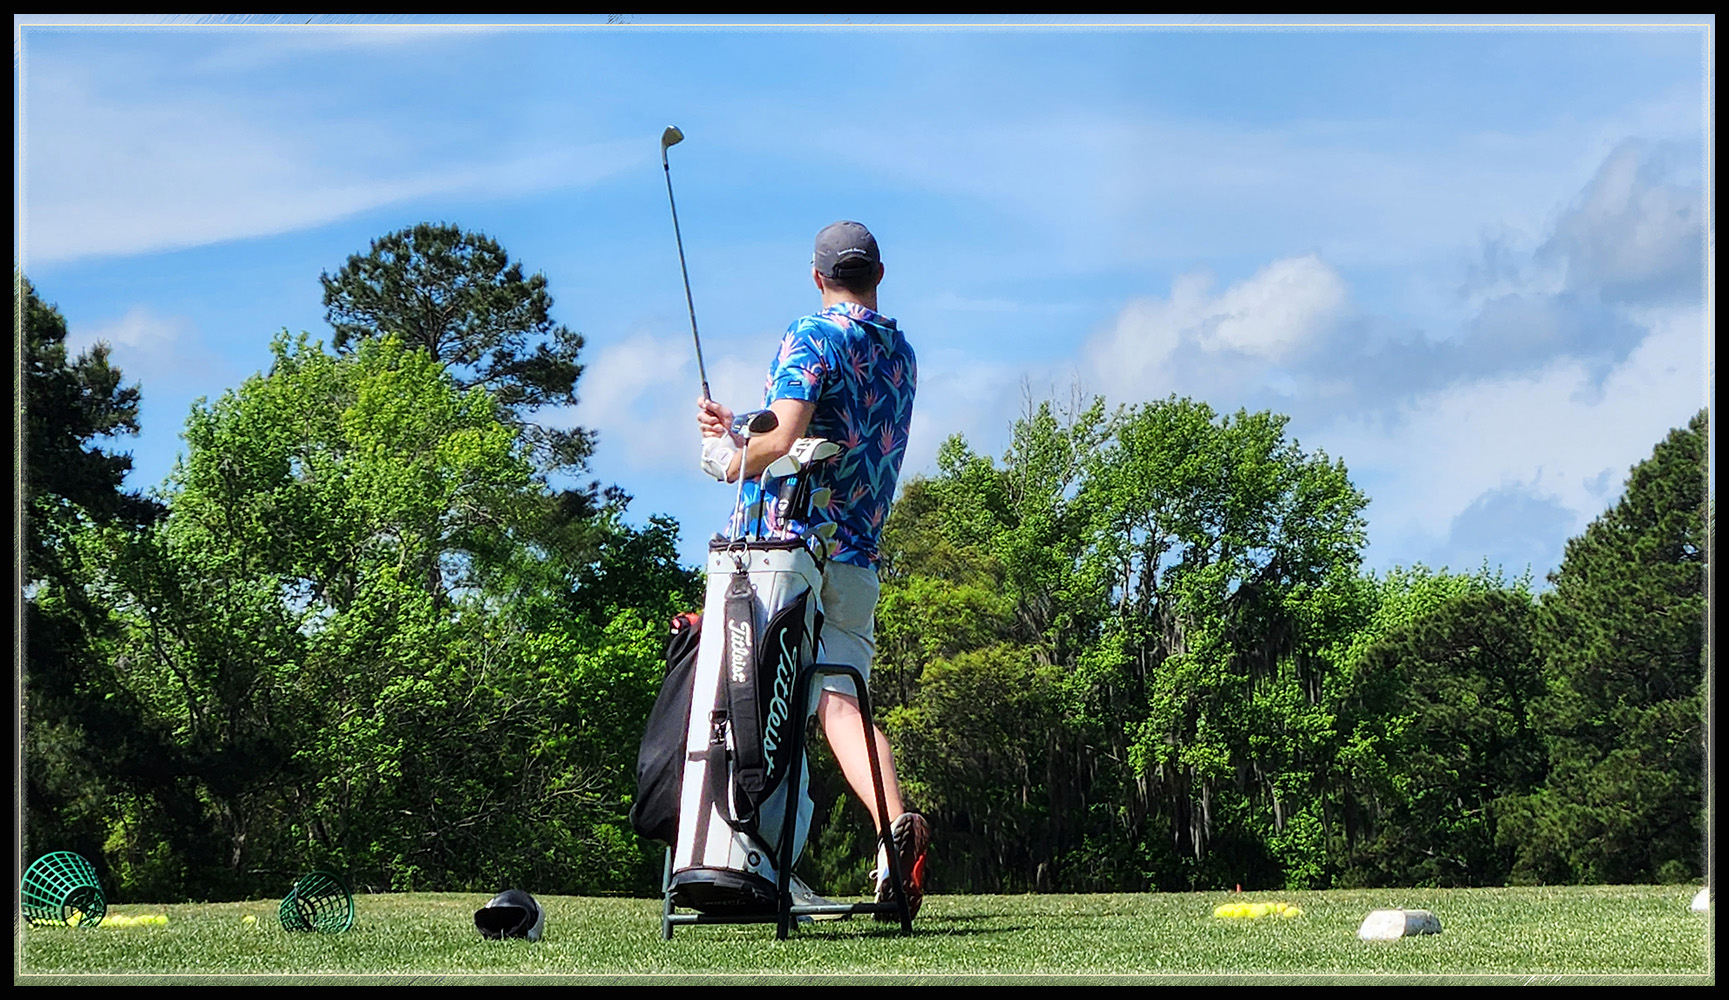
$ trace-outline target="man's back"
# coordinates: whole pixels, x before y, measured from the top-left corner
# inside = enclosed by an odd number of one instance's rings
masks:
[[[828,508],[812,512],[812,523],[837,523],[835,560],[867,567],[875,564],[880,538],[904,458],[916,384],[916,356],[893,320],[856,303],[841,303],[793,323],[780,344],[765,392],[766,403],[785,398],[808,400],[816,405],[807,434],[835,441],[845,449],[842,455],[822,468],[817,484],[833,490]]]

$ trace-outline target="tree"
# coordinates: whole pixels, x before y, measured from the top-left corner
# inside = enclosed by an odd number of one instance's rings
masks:
[[[126,385],[100,342],[74,358],[66,354],[67,318],[39,298],[29,280],[17,274],[16,299],[22,357],[21,421],[24,426],[24,568],[24,802],[30,853],[69,848],[93,859],[108,884],[118,880],[103,849],[122,804],[146,798],[176,816],[188,804],[173,786],[173,745],[140,701],[119,687],[111,652],[119,633],[94,586],[106,564],[86,552],[85,540],[96,531],[135,537],[164,513],[157,503],[122,488],[132,457],[110,450],[104,442],[138,433],[138,387]]]
[[[1703,411],[1656,446],[1652,456],[1632,469],[1622,499],[1571,541],[1541,605],[1539,648],[1548,690],[1533,709],[1548,746],[1549,776],[1541,789],[1522,800],[1501,835],[1517,852],[1517,877],[1531,880],[1602,882],[1677,881],[1698,876],[1703,864],[1703,710],[1705,581],[1708,416]]]
[[[902,769],[909,790],[969,836],[944,849],[995,855],[944,860],[945,870],[962,869],[981,892],[1011,886],[1088,890],[1277,882],[1317,882],[1341,691],[1332,657],[1358,622],[1357,565],[1366,499],[1351,484],[1342,463],[1304,452],[1285,435],[1285,418],[1267,413],[1220,417],[1202,403],[1175,398],[1108,415],[1101,400],[1063,416],[1047,405],[1028,409],[1000,466],[954,439],[942,448],[937,478],[910,483],[884,534],[884,598],[879,606],[882,699],[894,705],[888,727],[939,759],[909,753]],[[980,719],[978,700],[1003,689],[1012,741]]]
[[[23,388],[20,418],[24,426],[25,537],[23,547],[26,724],[24,741],[27,835],[36,844],[69,846],[100,859],[108,798],[119,795],[140,772],[154,769],[161,747],[131,700],[100,697],[111,677],[102,649],[112,636],[105,610],[87,591],[94,568],[86,564],[76,538],[95,527],[134,532],[160,515],[156,504],[122,488],[131,456],[107,450],[103,440],[136,434],[140,394],[109,362],[107,345],[99,343],[74,357],[67,355],[67,322],[55,307],[42,301],[27,278],[15,274],[18,334],[23,353]]]
[[[485,388],[460,389],[431,356],[391,337],[364,341],[341,357],[283,335],[272,370],[194,412],[186,432],[188,453],[168,484],[172,516],[145,541],[113,547],[103,582],[125,628],[115,657],[127,666],[118,679],[170,735],[182,762],[179,781],[196,790],[202,838],[150,843],[154,828],[113,838],[122,851],[178,856],[186,892],[219,896],[264,891],[282,871],[334,865],[370,886],[491,889],[502,876],[560,892],[614,888],[639,876],[643,859],[624,822],[630,758],[654,693],[664,626],[636,608],[615,606],[604,622],[562,612],[576,568],[544,556],[547,489]]]
[[[1098,614],[1093,592],[1077,580],[1084,524],[1070,505],[1085,460],[1107,427],[1101,402],[1081,412],[1061,416],[1048,406],[1034,407],[1013,429],[1013,440],[1001,466],[954,437],[941,448],[936,478],[909,481],[885,528],[875,690],[889,733],[909,750],[900,765],[906,791],[948,832],[934,847],[946,884],[983,891],[1059,887],[1063,873],[1057,859],[1085,841],[1091,786],[1072,770],[1088,765],[1081,734],[1063,714],[1069,692],[1064,676]]]
[[[1114,431],[1110,447],[1096,453],[1079,497],[1092,517],[1091,560],[1112,590],[1113,619],[1086,660],[1129,691],[1125,755],[1188,875],[1167,876],[1202,884],[1277,877],[1299,885],[1322,877],[1314,865],[1326,821],[1323,806],[1338,692],[1329,688],[1330,664],[1322,652],[1341,638],[1329,614],[1339,590],[1353,586],[1364,537],[1364,496],[1350,482],[1343,463],[1305,452],[1285,435],[1286,418],[1269,412],[1218,418],[1207,405],[1174,398],[1127,412]]]
[[[369,253],[352,255],[336,275],[321,274],[326,317],[335,331],[334,346],[341,353],[361,341],[392,335],[426,352],[450,373],[460,389],[483,387],[491,393],[510,421],[521,427],[542,465],[580,471],[593,449],[593,434],[580,428],[560,429],[532,423],[527,416],[542,406],[576,404],[575,386],[583,370],[577,360],[583,337],[551,319],[552,300],[542,273],[524,277],[523,268],[492,238],[451,225],[423,223],[373,240]]]
[[[1511,870],[1512,852],[1496,836],[1507,799],[1530,792],[1541,778],[1545,763],[1541,739],[1530,724],[1529,707],[1543,691],[1534,651],[1536,604],[1527,589],[1484,586],[1485,580],[1453,577],[1469,588],[1397,628],[1370,648],[1359,665],[1365,676],[1361,688],[1375,703],[1368,714],[1389,728],[1384,771],[1369,785],[1378,800],[1371,831],[1352,856],[1352,883],[1382,885],[1476,886],[1504,884]]]
[[[138,523],[150,521],[159,511],[153,503],[121,488],[131,464],[130,455],[111,452],[101,446],[101,439],[138,434],[139,387],[122,385],[122,373],[110,365],[108,345],[99,342],[70,360],[65,344],[69,331],[58,309],[42,301],[26,277],[17,275],[20,335],[24,348],[25,483],[30,502],[26,541],[30,579],[40,579],[63,570],[66,533],[80,516],[102,524],[122,520]]]

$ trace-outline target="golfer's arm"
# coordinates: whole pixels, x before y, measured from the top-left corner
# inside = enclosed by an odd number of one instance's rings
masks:
[[[776,429],[756,436],[750,440],[746,456],[749,460],[742,473],[749,478],[756,478],[771,464],[788,453],[795,442],[805,434],[815,409],[813,402],[782,398],[771,404],[770,408],[780,420]],[[735,458],[727,479],[736,483],[739,474],[738,465],[740,459]]]

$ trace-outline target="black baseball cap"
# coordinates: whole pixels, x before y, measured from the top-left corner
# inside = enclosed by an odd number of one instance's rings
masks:
[[[849,278],[873,275],[880,262],[880,255],[876,239],[864,225],[850,221],[836,221],[823,229],[816,235],[813,265],[821,275],[832,278]]]

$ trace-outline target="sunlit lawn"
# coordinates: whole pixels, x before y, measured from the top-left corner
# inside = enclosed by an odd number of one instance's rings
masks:
[[[803,926],[786,942],[776,942],[772,925],[681,927],[671,943],[660,940],[658,900],[544,897],[548,927],[541,943],[484,941],[473,928],[472,912],[486,900],[481,894],[358,895],[355,927],[342,935],[288,934],[277,923],[276,901],[111,907],[110,915],[167,914],[166,926],[25,927],[16,960],[20,981],[94,974],[426,976],[430,977],[620,975],[729,977],[742,975],[829,976],[909,975],[934,978],[996,974],[1046,976],[1456,976],[1629,976],[1666,982],[1706,981],[1715,974],[1710,959],[1714,917],[1687,909],[1696,886],[1613,886],[1451,890],[1403,890],[1058,896],[935,896],[928,898],[910,939],[863,918]],[[1441,918],[1444,933],[1389,942],[1359,942],[1354,933],[1369,909],[1392,906],[1430,909]],[[1216,905],[1238,901],[1289,902],[1303,910],[1297,917],[1230,921],[1212,916]]]

